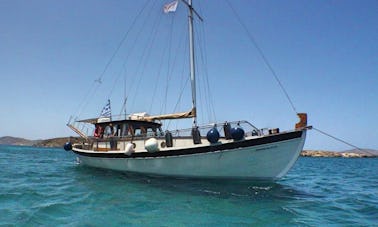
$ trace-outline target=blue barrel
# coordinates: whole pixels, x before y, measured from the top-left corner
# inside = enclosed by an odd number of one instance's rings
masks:
[[[243,139],[245,134],[244,130],[240,127],[239,126],[237,127],[231,128],[231,135],[232,139],[234,139],[236,141],[242,140]]]
[[[207,136],[207,140],[212,144],[217,143],[220,137],[219,130],[218,132],[217,128],[213,127],[215,128],[212,128],[212,129],[208,131]]]
[[[72,146],[71,142],[66,142],[64,145],[64,150],[68,151],[72,150]]]

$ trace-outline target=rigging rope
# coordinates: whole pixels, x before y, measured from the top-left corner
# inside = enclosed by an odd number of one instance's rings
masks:
[[[172,72],[171,63],[172,43],[173,35],[173,26],[175,21],[174,18],[175,18],[174,15],[171,19],[170,26],[170,31],[168,41],[169,46],[168,47],[168,60],[167,69],[166,83],[164,100],[162,104],[163,104],[161,111],[162,111],[161,114],[166,112],[167,104],[168,97],[169,83],[171,76]],[[172,65],[174,65],[173,63]]]
[[[311,128],[313,129],[324,135],[325,135],[333,139],[343,143],[352,147],[360,151],[363,151],[368,153],[370,152],[365,151],[362,149],[350,143],[346,142],[346,141],[336,137],[332,135],[321,130],[314,127]]]
[[[166,45],[163,49],[160,59],[159,67],[158,68],[156,77],[154,85],[153,92],[150,105],[148,112],[150,113],[152,112],[153,104],[155,104],[155,99],[157,95],[156,95],[159,82],[161,81],[160,79],[162,74],[162,70],[164,63],[165,56],[167,53],[168,48],[166,47],[169,45],[168,41]]]
[[[137,69],[139,69],[141,73],[137,73],[139,79],[137,83],[135,91],[134,96],[135,97],[137,96],[139,92],[139,88],[141,84],[142,79],[145,74],[145,70],[147,69],[148,59],[149,59],[151,54],[152,54],[152,47],[153,47],[156,40],[158,31],[159,31],[158,26],[162,17],[161,15],[156,15],[157,18],[155,18],[153,26],[153,30],[152,28],[151,33],[148,37],[149,38],[148,43],[144,48],[142,52],[141,51],[142,54],[138,63]],[[136,98],[133,98],[132,107],[133,107],[136,100]],[[150,17],[151,16],[147,17],[150,18]]]
[[[293,110],[297,115],[298,113],[288,93],[281,82],[272,66],[268,60],[264,53],[257,43],[256,39],[254,37],[250,32],[247,27],[243,22],[238,14],[229,1],[230,0],[226,0],[227,3],[231,9],[238,21],[241,25],[247,34],[249,39],[250,39],[253,44],[261,56],[264,62],[268,68],[271,72],[281,89],[285,95],[291,106]]]
[[[271,72],[289,102],[293,110],[297,115],[298,113],[288,93],[281,82],[272,66],[269,62],[266,56],[262,50],[257,43],[256,39],[254,37],[249,31],[247,27],[242,21],[240,17],[229,1],[230,0],[226,0],[227,3],[231,9],[233,13],[247,34],[249,38],[261,56],[264,62],[268,68]],[[317,128],[313,127],[311,128],[322,134],[340,142],[345,144],[358,150],[361,151],[371,154],[373,154],[356,146],[352,144],[323,131]]]
[[[147,12],[148,15],[144,18],[146,18],[140,26],[137,26],[139,29],[137,33],[136,34],[135,38],[131,44],[129,45],[131,46],[128,52],[127,53],[125,60],[123,64],[123,68],[125,69],[124,78],[125,76],[125,96],[124,99],[129,99],[129,95],[133,93],[131,92],[134,85],[136,83],[137,77],[133,76],[132,77],[128,91],[126,91],[127,90],[126,85],[127,76],[129,72],[126,72],[127,68],[128,70],[127,64],[130,62],[128,61],[131,55],[137,47],[138,46],[137,44],[140,40],[141,32],[142,34],[143,29],[147,27],[147,18],[150,18],[153,11],[155,7],[156,1],[155,1],[153,5],[150,7],[149,12]],[[135,98],[131,99],[134,100],[135,100]],[[136,72],[133,74],[137,74]],[[133,92],[135,93],[136,92],[138,91]],[[132,106],[134,103],[133,101],[133,103]]]
[[[186,39],[186,34],[183,26],[178,26],[178,29],[182,29],[183,31],[180,30],[176,31],[174,30],[176,21],[176,17],[174,13],[170,25],[170,31],[169,36],[167,39],[167,48],[164,49],[167,51],[167,63],[168,61],[167,68],[166,79],[164,96],[162,100],[162,106],[160,112],[162,114],[167,112],[168,94],[170,87],[169,87],[171,79],[173,77],[175,70],[175,66],[178,71],[178,64],[176,63],[181,61],[180,57],[186,56],[179,53],[186,53],[187,46],[183,44]],[[180,103],[183,91],[183,87],[180,91],[181,92],[179,97],[177,100],[176,104],[173,109],[168,111],[176,112],[177,109]],[[175,75],[184,75],[184,70],[185,64],[182,64],[182,68],[181,73],[175,73]],[[174,39],[173,34],[182,34],[178,39]],[[180,80],[185,86],[186,76]],[[175,44],[174,40],[178,40],[177,45],[175,47],[171,44]],[[185,59],[182,59],[182,62],[185,62]],[[185,49],[182,51],[180,50]],[[179,86],[174,86],[177,87]]]
[[[204,69],[203,75],[202,77],[204,86],[205,94],[206,97],[205,100],[208,110],[208,122],[212,121],[216,122],[216,117],[213,99],[213,95],[212,94],[209,80],[209,76],[207,64],[207,49],[206,40],[207,40],[205,36],[206,34],[204,27],[205,26],[199,26],[200,30],[196,30],[199,35],[197,39],[199,44],[198,46],[200,50],[200,57],[203,69]]]
[[[80,116],[82,112],[88,104],[88,101],[89,97],[93,96],[93,95],[101,84],[99,81],[95,80],[94,79],[93,84],[90,88],[87,93],[82,100],[79,105],[77,109],[77,111],[74,116],[77,117],[79,117]]]
[[[174,107],[173,112],[174,114],[179,109],[182,99],[184,93],[190,79],[190,75],[189,77],[188,74],[185,73],[186,69],[186,65],[184,64],[182,64],[181,68],[181,72],[179,73],[182,76],[180,80],[182,82],[181,85],[180,94]],[[188,38],[185,33],[186,32],[182,32],[180,33],[184,36],[180,38],[180,43],[178,46],[177,51],[182,45],[184,48],[182,52],[184,53],[188,53],[188,45],[185,45],[183,44],[188,42]],[[171,125],[172,120],[168,120],[167,126],[166,129],[170,128],[170,123]],[[178,127],[178,121],[176,121],[176,130]],[[176,56],[175,61],[176,63],[176,58],[179,56]],[[182,59],[183,61],[184,63],[184,59]],[[181,56],[184,57],[184,55]]]
[[[129,34],[131,30],[134,26],[139,17],[140,17],[147,6],[152,0],[146,0],[142,8],[134,19],[129,29],[124,35],[121,41],[118,45],[115,51],[107,63],[104,69],[100,75],[97,79],[93,81],[93,84],[89,89],[87,93],[82,100],[79,105],[77,109],[78,110],[75,115],[76,115],[76,117],[80,116],[82,111],[85,109],[89,102],[89,98],[93,96],[96,92],[99,87],[102,83],[102,79],[104,76],[108,68],[112,62],[122,46]]]
[[[103,71],[98,79],[100,82],[102,78],[113,60],[117,54],[128,36],[128,35],[139,17],[147,6],[149,1],[151,1],[152,0],[147,0],[143,8],[142,8],[134,19],[130,27],[125,34],[122,39],[118,46],[117,46],[116,50],[111,57],[105,67]]]

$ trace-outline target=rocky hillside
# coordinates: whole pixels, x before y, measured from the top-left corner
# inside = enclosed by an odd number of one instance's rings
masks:
[[[9,136],[4,136],[6,137],[0,137],[0,144],[9,145],[27,146],[46,147],[63,147],[64,144],[68,141],[70,141],[74,143],[79,141],[79,138],[75,137],[65,137],[55,138],[43,140],[29,140],[22,138],[13,137]]]
[[[54,138],[50,139],[42,140],[34,144],[33,146],[40,147],[63,147],[66,142],[71,141],[71,143],[76,143],[80,141],[80,138],[76,137],[60,137],[58,138]]]
[[[358,150],[356,149],[354,150],[350,150],[342,152],[325,151],[319,150],[305,150],[301,152],[301,156],[306,157],[335,157],[354,158],[361,158],[378,157],[378,151],[369,149]]]
[[[373,155],[378,156],[378,150],[368,149],[363,149],[361,150],[356,149],[344,151],[346,153],[352,153],[363,154],[367,154],[365,153]]]
[[[29,146],[35,145],[34,144],[39,141],[33,140],[29,140],[22,138],[7,136],[3,137],[0,137],[0,144],[11,145]]]

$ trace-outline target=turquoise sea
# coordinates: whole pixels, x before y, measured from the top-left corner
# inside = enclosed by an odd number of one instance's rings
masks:
[[[74,155],[61,149],[54,149],[12,146],[0,146],[0,226],[378,226],[378,158],[366,159],[322,158],[300,158],[286,177],[278,182],[236,182],[171,179],[147,176],[141,176],[80,166],[76,164]]]

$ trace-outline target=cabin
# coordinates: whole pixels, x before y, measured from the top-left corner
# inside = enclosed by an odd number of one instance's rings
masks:
[[[146,121],[132,120],[119,120],[121,121],[116,121],[104,122],[94,123],[95,129],[93,137],[98,138],[119,137],[117,138],[133,137],[131,138],[140,137],[147,137],[163,135],[160,123]]]
[[[151,121],[130,119],[118,120],[113,121],[108,118],[94,118],[79,121],[82,123],[88,123],[94,125],[94,130],[93,135],[89,135],[87,138],[87,143],[81,145],[82,149],[87,149],[97,151],[124,150],[127,143],[132,142],[134,145],[134,147],[139,147],[139,142],[144,143],[145,139],[153,137],[164,137],[164,132],[162,131],[161,124],[156,122]]]

